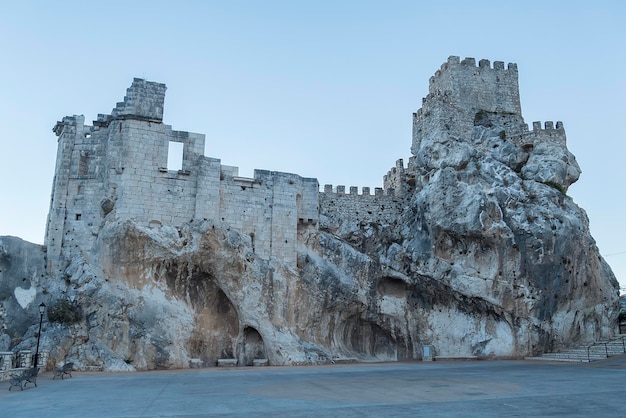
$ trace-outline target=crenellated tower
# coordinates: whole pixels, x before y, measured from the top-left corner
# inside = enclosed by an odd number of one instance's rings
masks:
[[[509,63],[506,67],[502,61],[495,61],[492,66],[489,60],[480,60],[477,66],[474,57],[461,60],[456,56],[451,56],[431,78],[429,84],[429,92],[422,102],[422,107],[413,116],[413,131],[412,152],[415,156],[423,138],[444,141],[451,137],[457,137],[471,132],[472,127],[477,124],[488,126],[492,125],[505,126],[508,134],[519,135],[526,129],[522,118],[518,82],[517,64]]]

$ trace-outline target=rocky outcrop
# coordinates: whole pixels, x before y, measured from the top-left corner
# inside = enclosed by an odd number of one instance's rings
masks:
[[[255,235],[243,230],[237,220],[201,217],[173,225],[118,216],[119,205],[110,201],[105,212],[92,215],[88,230],[79,230],[80,213],[61,230],[51,226],[49,240],[76,233],[79,239],[54,243],[55,269],[47,269],[44,249],[11,237],[0,237],[0,294],[3,330],[0,339],[5,349],[33,348],[36,336],[37,304],[44,300],[50,309],[42,336],[42,346],[51,351],[52,362],[70,358],[79,369],[140,370],[189,367],[191,359],[210,367],[223,358],[235,358],[241,366],[262,358],[275,365],[323,363],[346,357],[367,361],[421,359],[424,345],[433,346],[437,355],[457,357],[516,358],[610,336],[616,331],[618,284],[590,235],[587,216],[566,193],[581,173],[574,157],[567,149],[563,127],[560,123],[535,124],[530,132],[520,114],[516,67],[482,62],[478,65],[451,57],[431,81],[429,92],[415,118],[411,161],[406,166],[401,162],[385,177],[386,191],[372,196],[327,192],[319,193],[319,211],[293,221],[282,235],[272,229],[272,239],[255,243]],[[296,257],[279,257],[276,245],[289,251],[290,230],[297,231]],[[289,188],[282,188],[281,200],[273,200],[281,214],[290,215]],[[232,190],[259,187],[260,179],[234,179],[242,183]],[[273,197],[279,188],[262,184]],[[298,179],[292,176],[283,176],[289,186]],[[60,205],[55,216],[67,219]],[[281,227],[276,214],[271,226]]]
[[[31,326],[39,323],[39,315],[38,306],[43,300],[48,289],[46,285],[48,277],[45,266],[44,257],[44,247],[27,242],[17,237],[7,236],[1,236],[0,242],[0,351],[7,351],[21,341]]]

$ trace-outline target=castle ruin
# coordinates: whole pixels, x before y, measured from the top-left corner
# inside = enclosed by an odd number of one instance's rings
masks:
[[[242,365],[266,357],[270,364],[306,364],[346,357],[368,360],[420,359],[426,345],[442,356],[521,357],[613,334],[618,285],[590,235],[587,217],[565,192],[581,173],[575,158],[567,149],[563,122],[534,122],[530,130],[521,113],[517,65],[452,56],[431,77],[428,93],[413,118],[411,156],[406,164],[401,158],[383,177],[383,188],[319,185],[317,179],[286,173],[256,169],[252,178],[240,177],[236,167],[222,165],[219,159],[204,156],[205,135],[174,130],[163,122],[166,85],[135,78],[122,103],[87,126],[83,116],[66,116],[52,129],[58,138],[58,152],[44,247],[48,273],[60,294],[71,299],[90,320],[64,331],[73,338],[51,356],[76,358],[76,364],[112,369],[130,367],[141,369],[184,367],[191,358],[212,366],[221,358],[235,358]],[[182,145],[180,166],[167,166],[171,148]]]
[[[237,167],[222,165],[219,159],[204,156],[205,135],[174,130],[163,122],[166,85],[135,78],[123,101],[118,103],[110,114],[100,114],[91,126],[85,124],[83,115],[66,116],[52,129],[58,138],[58,153],[45,241],[50,270],[58,275],[75,252],[92,246],[103,219],[110,213],[118,220],[129,219],[141,224],[179,226],[193,219],[220,219],[251,238],[257,255],[266,259],[276,257],[295,267],[299,232],[311,228],[319,228],[319,215],[329,213],[359,222],[365,220],[386,223],[401,213],[403,201],[415,190],[415,173],[420,169],[413,156],[406,167],[401,158],[383,178],[383,188],[363,187],[360,194],[357,187],[352,187],[325,185],[320,193],[317,179],[301,177],[295,174],[255,169],[253,178],[239,177]],[[502,135],[528,150],[541,141],[566,142],[562,122],[546,122],[544,129],[537,121],[530,132],[522,117],[518,86],[517,66],[496,61],[491,68],[489,60],[481,60],[477,67],[473,58],[450,57],[430,80],[429,91],[417,113],[413,115],[413,151],[415,155],[424,136],[461,135],[477,124],[492,126],[494,118],[502,128]],[[172,142],[183,144],[182,169],[168,170],[168,151]]]

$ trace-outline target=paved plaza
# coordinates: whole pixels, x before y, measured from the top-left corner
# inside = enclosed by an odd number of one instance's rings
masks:
[[[23,391],[15,388],[8,392],[9,381],[0,382],[0,417],[207,417],[224,416],[247,417],[410,417],[529,417],[626,417],[626,355],[590,364],[525,361],[493,361],[393,363],[300,367],[219,368],[129,373],[99,373],[73,372],[73,378],[53,380],[50,372],[40,375],[37,389],[30,385]]]

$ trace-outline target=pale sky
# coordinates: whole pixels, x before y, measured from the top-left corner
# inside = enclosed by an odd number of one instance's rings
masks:
[[[367,1],[122,1],[93,2],[83,1],[27,1],[3,2],[0,15],[0,159],[3,175],[0,184],[0,235],[13,235],[42,244],[54,169],[57,143],[51,128],[65,115],[84,114],[89,123],[100,113],[110,113],[136,76],[167,84],[164,121],[175,129],[206,134],[206,155],[240,168],[240,175],[251,176],[254,168],[290,172],[319,179],[320,184],[381,187],[383,176],[399,157],[408,160],[411,142],[411,117],[427,93],[428,79],[450,55],[518,63],[524,121],[563,121],[570,151],[576,156],[584,174],[567,192],[589,215],[592,234],[622,285],[626,287],[626,208],[625,179],[626,135],[621,124],[626,118],[626,2],[620,1]]]

